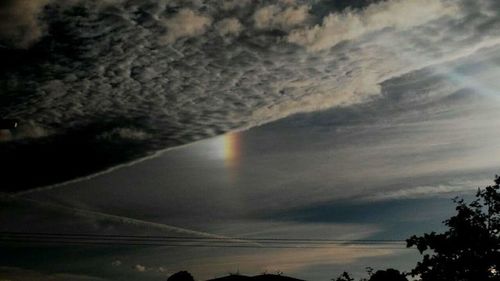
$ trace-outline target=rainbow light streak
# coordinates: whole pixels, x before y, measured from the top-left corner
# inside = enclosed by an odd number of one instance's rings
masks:
[[[241,159],[241,138],[240,134],[236,132],[237,133],[229,133],[223,136],[223,155],[224,161],[226,168],[231,169],[238,167]]]

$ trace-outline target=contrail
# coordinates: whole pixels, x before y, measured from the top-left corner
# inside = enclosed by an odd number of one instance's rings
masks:
[[[97,211],[88,210],[65,206],[58,204],[38,201],[34,199],[22,198],[18,196],[14,196],[0,192],[0,198],[8,200],[17,200],[27,202],[42,208],[50,209],[77,216],[95,219],[106,220],[112,222],[140,227],[169,232],[172,232],[185,235],[189,235],[208,238],[214,238],[224,240],[231,242],[246,243],[254,244],[260,246],[261,244],[246,240],[236,239],[221,235],[198,231],[175,226],[153,222],[122,216],[99,212]]]

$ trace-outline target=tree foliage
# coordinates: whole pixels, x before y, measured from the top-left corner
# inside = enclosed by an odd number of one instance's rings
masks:
[[[419,237],[413,236],[407,240],[407,247],[415,246],[423,256],[422,261],[418,262],[415,268],[411,271],[411,275],[425,281],[500,281],[500,237],[499,233],[500,221],[500,177],[496,176],[495,184],[482,189],[478,189],[475,200],[468,204],[462,199],[455,198],[457,214],[443,222],[449,230],[439,234],[432,232]]]
[[[369,281],[408,281],[404,274],[399,272],[398,270],[392,269],[388,269],[384,270],[379,270],[372,274],[368,280]]]
[[[343,272],[340,276],[335,279],[332,279],[332,281],[354,281],[354,278],[351,277],[348,272]]]
[[[359,280],[362,281],[408,281],[404,273],[401,273],[397,270],[393,269],[379,270],[374,273],[373,274],[373,269],[369,268],[367,268],[367,272],[369,276],[369,279],[364,278]],[[350,276],[348,272],[343,272],[340,276],[335,279],[332,279],[332,281],[354,281],[355,279]]]

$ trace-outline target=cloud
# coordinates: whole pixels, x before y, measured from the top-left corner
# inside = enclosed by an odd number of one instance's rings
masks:
[[[253,16],[253,18],[255,25],[258,29],[276,29],[287,30],[291,28],[301,24],[307,19],[309,15],[308,13],[309,7],[305,5],[300,6],[296,7],[284,7],[276,5],[271,5],[263,7],[256,10]]]
[[[44,44],[36,45],[14,59],[0,77],[1,104],[0,111],[1,118],[17,118],[23,123],[31,122],[46,133],[36,134],[21,134],[17,137],[1,137],[0,152],[8,165],[2,168],[12,177],[4,180],[13,189],[27,189],[37,185],[49,185],[69,179],[62,164],[70,154],[80,159],[85,156],[75,154],[74,147],[91,150],[97,146],[107,153],[112,153],[111,144],[127,152],[113,155],[97,154],[92,161],[82,161],[72,178],[81,177],[142,157],[153,155],[158,151],[238,129],[242,129],[269,122],[295,113],[352,106],[381,97],[381,83],[416,70],[460,60],[487,48],[495,48],[500,41],[499,15],[484,7],[495,4],[488,0],[481,1],[477,9],[467,7],[468,0],[458,2],[441,0],[395,0],[373,3],[361,9],[348,9],[342,12],[320,1],[306,6],[304,1],[237,2],[161,1],[142,0],[137,2],[109,1],[105,5],[92,1],[76,2],[67,5],[75,7],[64,12],[51,2],[47,4],[48,9],[38,9],[39,17],[52,33],[44,38]],[[30,160],[47,158],[37,147],[43,143],[57,152],[51,155],[52,163],[26,165]],[[39,183],[28,182],[10,171],[40,171]],[[2,57],[10,57],[12,50],[0,49]],[[20,60],[27,55],[37,58]],[[326,7],[318,12],[319,3]]]
[[[20,48],[27,48],[40,39],[45,32],[46,27],[44,22],[39,20],[42,10],[51,0],[7,0],[0,2],[0,43]]]
[[[110,140],[120,139],[141,141],[145,140],[151,137],[151,135],[141,130],[133,128],[115,128],[110,131],[111,132],[106,132],[97,137]]]
[[[268,251],[262,251],[258,253],[243,253],[234,257],[229,256],[219,257],[213,257],[209,259],[201,259],[198,266],[194,265],[191,267],[198,271],[206,272],[210,272],[210,267],[216,268],[220,270],[223,268],[238,268],[238,265],[245,265],[245,270],[252,272],[274,272],[278,270],[282,271],[288,274],[292,274],[307,268],[323,265],[334,265],[338,264],[343,265],[349,264],[359,260],[368,258],[389,256],[398,253],[398,249],[380,249],[380,247],[373,247],[340,246],[323,249],[291,249]]]
[[[136,271],[140,273],[142,273],[149,272],[155,274],[153,273],[167,274],[171,274],[166,268],[162,266],[156,267],[149,267],[144,265],[138,264],[137,264],[132,268]]]
[[[166,44],[170,44],[174,43],[177,39],[185,37],[192,37],[202,35],[211,24],[213,20],[209,17],[198,14],[192,10],[188,9],[182,9],[176,14],[170,18],[165,19],[162,21],[163,25],[167,28],[166,34],[160,37],[159,40],[162,43]]]
[[[234,270],[238,268],[245,274],[258,274],[268,270],[269,272],[279,270],[284,271],[288,276],[303,269],[315,268],[319,265],[339,265],[343,267],[352,262],[366,262],[366,258],[379,258],[401,253],[401,246],[397,249],[354,245],[338,245],[330,248],[303,248],[299,247],[279,249],[262,247],[253,249],[245,248],[205,248],[187,249],[183,247],[172,247],[167,251],[163,248],[152,249],[139,252],[133,251],[125,254],[131,255],[126,258],[135,260],[134,264],[139,264],[145,267],[147,273],[154,274],[165,272],[165,267],[161,270],[162,266],[158,261],[168,265],[168,274],[182,270],[187,270],[200,279],[207,279],[226,274],[228,270]],[[233,221],[221,220],[210,224],[210,228],[215,228],[222,232],[250,238],[266,237],[319,239],[327,237],[338,239],[366,239],[382,230],[375,225],[351,224],[317,223],[288,223],[268,221]],[[295,244],[284,244],[293,247]]]
[[[8,201],[17,201],[23,203],[31,204],[44,210],[49,210],[59,212],[68,215],[76,216],[85,218],[89,218],[95,221],[108,222],[116,223],[121,225],[125,225],[139,227],[143,229],[149,229],[159,231],[166,233],[173,233],[181,235],[200,237],[223,239],[224,240],[236,242],[241,242],[240,240],[216,234],[184,228],[156,222],[137,219],[129,217],[105,213],[97,211],[82,209],[74,207],[70,207],[48,202],[43,202],[33,199],[21,198],[14,196],[4,196],[0,192],[1,197],[0,198]]]
[[[134,267],[136,271],[141,272],[145,272],[147,269],[145,266],[138,264],[136,265],[134,266],[136,267]]]
[[[434,186],[415,186],[415,187],[379,192],[356,199],[363,201],[377,201],[394,200],[409,199],[424,198],[440,196],[446,196],[448,197],[467,192],[471,192],[476,190],[480,187],[488,186],[491,183],[488,181],[483,180],[479,181],[466,181],[448,184],[442,184]]]
[[[252,0],[225,0],[227,1],[222,1],[222,8],[223,10],[227,10],[240,9],[247,6],[251,3]]]
[[[301,270],[322,265],[333,265],[337,264],[344,265],[367,258],[388,256],[398,253],[399,249],[381,248],[376,246],[336,245],[324,248],[308,248],[309,245],[297,245],[292,249],[270,249],[262,248],[254,250],[239,250],[215,249],[197,256],[196,260],[188,260],[186,264],[178,265],[188,267],[193,272],[205,276],[212,276],[226,270],[240,268],[247,272],[282,271],[289,275]],[[335,239],[365,239],[381,230],[376,226],[356,224],[289,223],[265,221],[248,221],[231,225],[226,222],[223,226],[229,231],[240,232],[240,236],[255,238],[262,237],[298,238],[303,237],[309,239],[329,237],[335,237]],[[178,266],[176,262],[171,266]]]
[[[238,35],[243,29],[243,27],[239,20],[235,18],[226,18],[216,23],[215,26],[216,29],[221,36],[232,35]]]
[[[348,10],[342,13],[333,13],[324,18],[322,24],[302,29],[295,30],[288,35],[288,41],[306,47],[313,52],[330,48],[345,40],[353,40],[372,32],[386,28],[391,28],[397,30],[402,30],[421,25],[432,20],[439,19],[444,16],[450,16],[455,15],[458,11],[458,6],[452,2],[447,1],[425,0],[390,0],[373,4],[360,11],[352,11]]]
[[[51,132],[42,126],[38,124],[32,120],[24,120],[22,124],[14,130],[0,130],[0,142],[7,141],[19,140],[28,139],[34,139],[41,138],[49,136]]]

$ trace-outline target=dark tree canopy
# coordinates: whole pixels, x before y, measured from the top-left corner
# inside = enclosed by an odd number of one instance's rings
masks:
[[[369,268],[367,268],[368,276],[369,274],[369,279],[360,279],[360,281],[408,281],[404,273],[400,273],[398,270],[394,269],[379,270],[374,273],[373,274],[373,269]],[[350,276],[348,272],[343,272],[340,276],[335,279],[332,279],[332,281],[354,281],[355,279]]]
[[[457,214],[443,222],[449,228],[446,232],[439,234],[432,232],[419,237],[413,236],[407,240],[407,247],[416,246],[423,258],[411,272],[412,276],[418,277],[423,281],[483,281],[500,280],[500,237],[499,233],[500,221],[500,196],[499,191],[500,177],[496,176],[494,185],[478,190],[475,200],[468,204],[462,199],[455,199]]]
[[[398,270],[392,269],[388,269],[386,270],[380,270],[376,271],[373,275],[372,274],[368,280],[369,281],[408,281],[404,274],[400,273]]]
[[[348,272],[343,272],[340,276],[335,279],[332,279],[332,281],[354,281],[354,278],[351,277]]]

